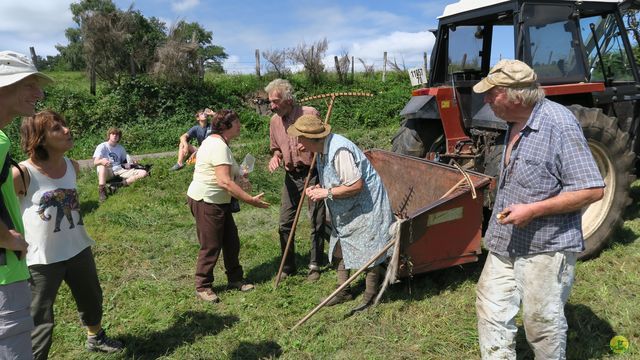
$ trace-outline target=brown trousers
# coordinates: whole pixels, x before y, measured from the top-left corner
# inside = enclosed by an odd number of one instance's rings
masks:
[[[222,253],[228,282],[237,282],[243,280],[243,270],[239,262],[239,255],[240,245],[238,231],[230,209],[230,204],[212,204],[194,200],[188,197],[188,204],[195,219],[197,235],[200,246],[197,259],[195,277],[196,290],[203,290],[211,287],[214,280],[213,271],[221,251]]]
[[[279,225],[279,233],[280,237],[281,253],[284,253],[290,232],[292,231],[293,224],[298,205],[304,193],[304,183],[308,173],[309,169],[305,168],[300,171],[293,171],[285,173],[284,185],[282,189]],[[308,211],[311,223],[311,234],[310,238],[311,242],[309,258],[309,269],[316,270],[326,262],[324,253],[325,227],[324,223],[326,215],[325,207],[323,201],[315,202],[308,200]],[[296,272],[295,249],[295,239],[291,244],[285,260],[283,271],[286,273],[291,274]],[[318,178],[317,169],[314,167],[308,186],[312,186],[318,184]]]

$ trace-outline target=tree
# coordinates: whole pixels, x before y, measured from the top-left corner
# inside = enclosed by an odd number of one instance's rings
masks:
[[[289,50],[289,56],[291,60],[302,65],[309,78],[312,83],[317,84],[321,82],[325,70],[323,62],[328,46],[328,40],[325,38],[309,45],[303,42],[296,47]]]
[[[361,58],[358,58],[358,59],[363,67],[365,77],[369,77],[374,75],[375,71],[374,66],[373,64],[367,65],[369,64],[366,64],[365,60]]]
[[[134,76],[138,73],[145,73],[156,69],[157,56],[159,47],[166,47],[169,42],[165,23],[155,17],[145,18],[139,10],[134,10],[133,5],[126,11],[118,9],[112,0],[81,0],[69,6],[78,28],[68,28],[65,33],[69,42],[68,46],[56,45],[61,56],[59,63],[69,70],[77,70],[94,68],[100,78],[112,84],[118,84],[121,77],[127,74]],[[200,24],[181,21],[174,27],[171,43],[192,43],[197,45],[196,67],[202,71],[206,68],[212,71],[223,72],[222,63],[228,56],[222,47],[212,44],[212,32],[205,30]],[[184,47],[190,52],[191,46]]]
[[[55,46],[61,57],[58,66],[67,70],[77,71],[86,69],[86,64],[83,53],[83,36],[80,27],[82,14],[88,11],[103,13],[113,12],[117,9],[112,0],[83,0],[79,2],[70,4],[70,9],[73,15],[72,18],[79,28],[66,28],[65,35],[69,43],[67,46],[59,44]]]
[[[200,45],[197,39],[197,31],[192,31],[190,39],[185,39],[185,22],[181,21],[171,27],[166,41],[156,51],[157,61],[153,66],[151,73],[157,77],[163,78],[170,82],[178,84],[189,84],[195,81],[200,77],[202,66],[202,62],[198,53]]]
[[[139,72],[146,73],[151,70],[155,61],[155,53],[158,46],[165,42],[167,37],[166,33],[167,29],[165,23],[156,17],[146,18],[138,11],[131,11],[130,15],[133,21],[133,31],[125,46],[130,55],[130,73],[132,76]]]
[[[347,75],[349,70],[350,62],[350,56],[347,49],[342,49],[340,57],[336,57],[336,71],[338,75],[340,82],[347,83],[348,79]]]
[[[82,48],[82,36],[79,28],[67,28],[65,31],[65,35],[69,42],[69,44],[65,46],[59,44],[55,46],[60,54],[60,67],[66,70],[73,71],[80,71],[86,69],[86,64],[84,60]]]
[[[73,15],[72,19],[76,24],[81,25],[83,16],[88,12],[99,13],[106,14],[114,12],[118,10],[116,6],[112,0],[82,0],[78,2],[70,4],[70,9]]]
[[[207,31],[198,22],[188,23],[182,20],[175,25],[171,36],[174,41],[181,42],[185,44],[191,43],[198,45],[197,51],[198,66],[208,69],[215,72],[224,72],[222,65],[223,60],[229,58],[223,47],[212,44],[213,35],[211,31]]]
[[[98,77],[113,85],[119,85],[121,77],[129,72],[131,59],[130,51],[132,39],[135,32],[135,17],[131,9],[126,12],[118,10],[107,12],[86,11],[80,14],[81,30],[83,41],[83,52],[84,58],[90,69],[93,69]]]
[[[268,73],[275,73],[278,78],[284,78],[292,72],[288,69],[286,65],[287,57],[287,51],[282,49],[281,50],[276,49],[272,50],[262,51],[262,56],[267,62],[266,68]]]

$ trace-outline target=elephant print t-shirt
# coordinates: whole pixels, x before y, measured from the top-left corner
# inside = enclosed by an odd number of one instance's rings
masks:
[[[26,168],[30,176],[30,182],[26,194],[21,200],[21,208],[23,220],[25,227],[25,239],[28,243],[27,262],[29,266],[39,264],[49,264],[66,260],[78,254],[87,247],[95,244],[85,230],[80,212],[79,199],[76,188],[76,173],[71,161],[65,157],[66,171],[62,178],[54,179],[41,173],[28,161],[19,163]]]

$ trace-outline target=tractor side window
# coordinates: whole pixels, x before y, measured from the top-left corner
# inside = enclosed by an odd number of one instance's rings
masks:
[[[448,70],[448,74],[460,73],[479,74],[482,65],[481,56],[483,44],[483,26],[457,26],[449,29]]]
[[[572,17],[573,10],[571,6],[559,5],[537,5],[524,6],[525,31],[529,34],[529,42],[526,51],[532,65],[538,76],[540,82],[544,84],[585,81],[586,77],[576,21]]]
[[[619,82],[628,82],[634,80],[632,69],[624,45],[615,16],[612,14],[604,16],[599,16],[587,17],[580,20],[580,26],[587,56],[590,76],[590,81],[604,81],[603,68],[606,75],[606,79]],[[602,57],[598,56],[598,47]]]

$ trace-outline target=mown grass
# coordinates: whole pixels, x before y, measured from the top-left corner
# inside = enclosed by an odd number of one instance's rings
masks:
[[[294,332],[291,327],[335,288],[335,272],[328,267],[317,284],[306,283],[303,266],[308,260],[308,220],[303,216],[298,230],[297,259],[301,269],[297,275],[287,279],[275,290],[272,283],[280,260],[277,230],[279,193],[283,174],[281,170],[271,176],[266,170],[265,141],[239,142],[232,147],[239,161],[248,151],[257,156],[256,171],[251,175],[255,192],[264,191],[272,206],[264,211],[244,205],[235,217],[241,237],[241,261],[247,278],[256,284],[256,290],[248,293],[227,291],[222,259],[215,269],[215,290],[223,298],[220,304],[209,304],[195,299],[193,275],[198,244],[195,237],[194,222],[185,203],[185,193],[191,178],[191,168],[175,173],[167,172],[175,159],[156,159],[145,161],[154,164],[153,176],[120,191],[98,207],[95,170],[83,172],[80,183],[85,225],[97,243],[94,252],[104,292],[104,324],[109,334],[127,343],[126,353],[112,355],[90,354],[83,350],[84,332],[79,323],[73,301],[67,288],[63,286],[56,303],[56,325],[51,359],[246,359],[270,358],[297,359],[478,359],[474,289],[484,261],[421,275],[391,286],[378,307],[348,318],[344,316],[360,299],[321,311]],[[619,359],[639,359],[640,329],[640,242],[635,240],[640,234],[640,181],[634,185],[634,205],[626,211],[624,228],[617,232],[613,243],[600,257],[578,265],[576,283],[567,308],[569,327],[568,359],[614,358]],[[393,127],[376,133],[355,131],[345,132],[363,147],[387,147]],[[609,348],[609,339],[618,334],[629,339],[631,346],[625,355],[614,355]],[[532,358],[519,320],[518,348],[523,359]],[[361,279],[355,286],[355,293],[361,294],[364,286]]]

